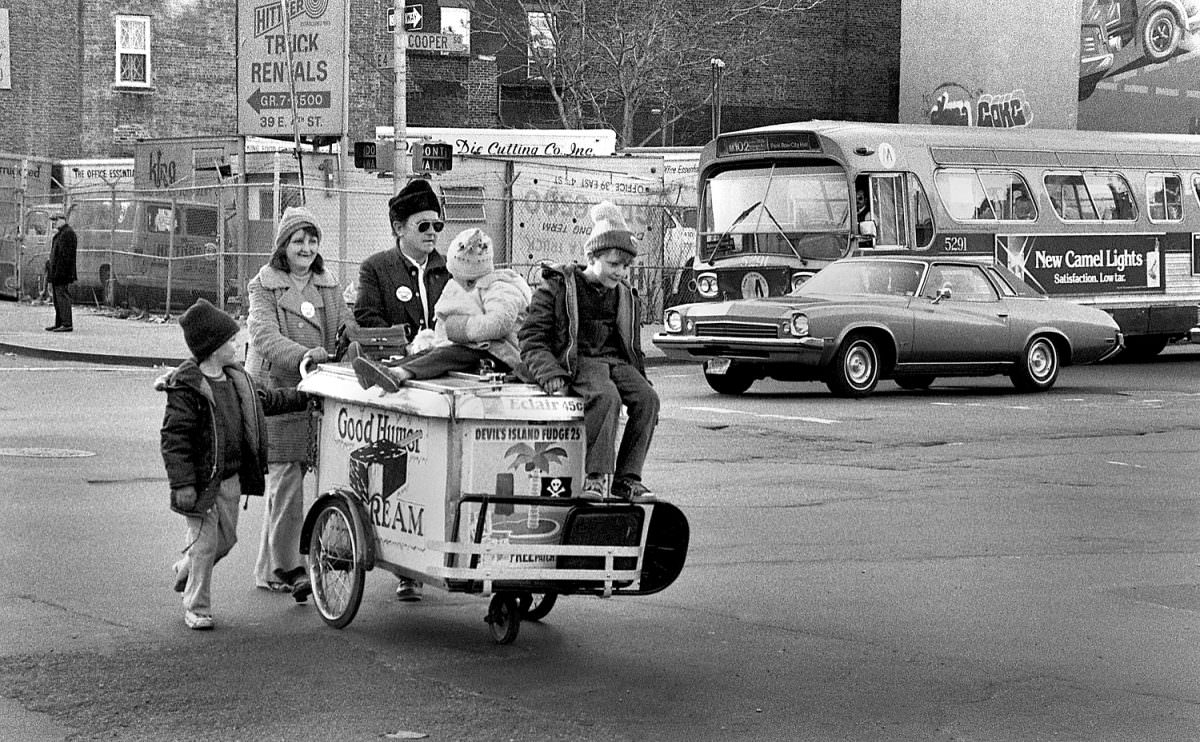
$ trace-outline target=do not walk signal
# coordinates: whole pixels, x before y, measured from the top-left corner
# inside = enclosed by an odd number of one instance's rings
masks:
[[[412,150],[412,171],[419,173],[441,173],[451,171],[453,164],[453,146],[449,143],[438,141],[424,141],[414,143]]]
[[[392,167],[394,152],[394,144],[389,141],[378,142],[372,141],[356,141],[354,145],[354,163],[356,167],[368,170],[388,170]]]

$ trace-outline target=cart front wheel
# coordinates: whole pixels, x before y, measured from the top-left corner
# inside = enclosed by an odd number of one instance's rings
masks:
[[[343,628],[353,620],[360,605],[365,584],[365,570],[362,547],[358,542],[352,518],[345,503],[337,501],[324,503],[314,522],[309,543],[308,568],[315,604],[323,620],[334,628]]]
[[[518,635],[521,616],[517,597],[510,593],[498,593],[492,597],[486,619],[493,639],[497,644],[508,644],[514,641]]]
[[[519,595],[518,600],[521,618],[530,621],[539,621],[547,616],[555,605],[558,597],[558,593],[550,592],[541,594],[524,592]]]

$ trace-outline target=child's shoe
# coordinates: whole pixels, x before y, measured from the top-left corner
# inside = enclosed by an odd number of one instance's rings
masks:
[[[197,630],[212,630],[215,625],[212,615],[200,614],[190,611],[185,612],[184,622],[190,629]]]
[[[362,355],[353,360],[352,365],[359,383],[363,389],[368,389],[372,386],[378,386],[385,392],[389,393],[399,391],[401,385],[386,366]]]
[[[398,600],[405,602],[413,602],[422,600],[422,583],[405,578],[400,578],[399,584],[396,589],[396,595]]]
[[[612,489],[612,496],[627,500],[639,499],[642,500],[651,500],[655,499],[654,493],[640,481],[626,478],[622,478],[615,482]]]
[[[600,501],[604,499],[606,495],[605,490],[605,477],[602,475],[588,475],[585,480],[583,487],[579,495],[580,499]]]

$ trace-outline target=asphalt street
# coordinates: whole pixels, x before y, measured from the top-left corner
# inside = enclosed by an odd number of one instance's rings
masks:
[[[677,582],[660,594],[642,597],[564,598],[544,622],[524,624],[515,644],[496,647],[487,635],[481,598],[431,590],[419,605],[396,603],[391,575],[371,571],[360,615],[341,632],[325,626],[311,607],[254,589],[250,578],[263,504],[255,499],[241,512],[240,543],[216,571],[217,631],[186,630],[168,568],[182,544],[182,522],[167,510],[157,439],[164,398],[150,388],[157,368],[0,354],[0,639],[0,739],[491,740],[1175,740],[1200,738],[1200,516],[1194,482],[1200,412],[1200,351],[1181,345],[1152,363],[1065,369],[1051,393],[1021,396],[1003,377],[954,381],[911,393],[885,381],[869,400],[834,400],[821,384],[758,383],[740,398],[715,395],[692,365],[654,365],[650,374],[665,402],[646,479],[688,516],[692,533],[687,566]],[[76,324],[142,323],[83,315]]]

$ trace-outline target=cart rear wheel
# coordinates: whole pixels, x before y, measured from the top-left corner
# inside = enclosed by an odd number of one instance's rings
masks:
[[[358,541],[351,516],[345,503],[337,501],[324,503],[313,524],[309,543],[308,568],[314,601],[323,620],[335,628],[343,628],[353,620],[360,605],[365,584],[365,570],[362,548]]]
[[[510,593],[498,593],[492,597],[486,619],[493,639],[497,644],[508,644],[514,641],[518,634],[521,617],[521,613],[517,597]]]
[[[558,594],[553,592],[543,593],[530,593],[526,592],[519,595],[518,602],[521,618],[530,621],[539,621],[547,616],[556,604]]]

